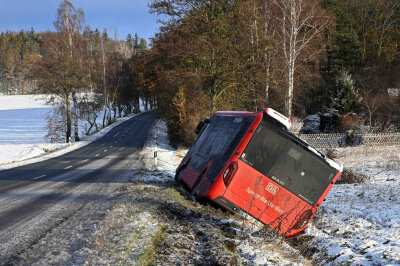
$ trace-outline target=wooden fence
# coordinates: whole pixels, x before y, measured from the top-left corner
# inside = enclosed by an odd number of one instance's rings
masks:
[[[300,134],[299,137],[308,143],[312,146],[318,148],[333,148],[351,146],[357,146],[361,145],[372,146],[379,146],[400,145],[400,133],[379,133],[375,134],[371,133],[361,134],[356,134],[339,133],[337,134]]]

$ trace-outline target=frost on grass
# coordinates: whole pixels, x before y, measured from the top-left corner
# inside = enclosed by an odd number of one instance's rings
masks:
[[[308,246],[317,248],[315,258],[318,262],[337,264],[343,263],[348,264],[373,264],[377,265],[388,264],[400,264],[400,200],[398,196],[400,192],[400,155],[398,147],[358,147],[341,149],[338,152],[338,156],[353,173],[369,177],[364,182],[352,184],[338,184],[333,187],[325,202],[320,208],[306,231],[306,236],[309,240]]]

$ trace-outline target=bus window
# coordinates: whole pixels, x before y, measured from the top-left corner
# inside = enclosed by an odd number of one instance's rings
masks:
[[[286,133],[274,127],[269,122],[263,121],[257,129],[242,155],[240,159],[291,192],[310,204],[314,205],[326,189],[337,172],[324,161],[318,157],[301,144],[296,142]]]
[[[211,117],[210,122],[204,130],[188,154],[195,152],[196,153],[190,164],[196,171],[200,172],[211,159],[212,162],[211,167],[207,173],[206,177],[210,182],[214,181],[218,174],[224,166],[224,165],[229,158],[251,124],[254,120],[255,116],[247,116],[218,115]]]

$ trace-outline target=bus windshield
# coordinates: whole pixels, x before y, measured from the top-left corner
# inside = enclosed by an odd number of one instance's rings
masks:
[[[192,147],[191,150],[196,152],[195,156],[191,161],[191,167],[200,172],[211,159],[213,163],[207,172],[206,178],[210,181],[214,181],[226,162],[232,154],[251,124],[254,120],[255,116],[214,115],[210,119],[210,123],[204,130],[196,142]]]
[[[263,120],[260,124],[241,156],[241,160],[288,190],[308,203],[314,206],[325,190],[337,173],[337,171],[321,158],[309,150],[302,144],[296,141],[288,134],[267,121]]]

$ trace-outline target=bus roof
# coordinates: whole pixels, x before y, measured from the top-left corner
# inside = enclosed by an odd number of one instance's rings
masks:
[[[257,112],[241,111],[218,111],[213,114],[218,115],[243,115],[247,116],[252,115],[257,115],[261,113],[267,115],[271,118],[283,125],[287,129],[289,134],[299,142],[304,145],[311,151],[319,157],[326,161],[330,166],[336,169],[341,172],[343,171],[343,166],[342,164],[340,165],[327,157],[323,154],[311,146],[306,142],[290,132],[289,131],[291,125],[291,121],[288,118],[271,108],[264,108]]]

